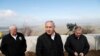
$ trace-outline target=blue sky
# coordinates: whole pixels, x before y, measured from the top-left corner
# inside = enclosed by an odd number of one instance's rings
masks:
[[[37,24],[42,23],[47,20],[53,20],[59,24],[64,24],[68,22],[70,23],[71,22],[82,24],[89,24],[93,23],[94,24],[98,24],[100,21],[100,0],[0,0],[0,25],[5,25],[16,24],[20,25],[25,23],[28,24],[35,25],[35,24],[39,25]]]

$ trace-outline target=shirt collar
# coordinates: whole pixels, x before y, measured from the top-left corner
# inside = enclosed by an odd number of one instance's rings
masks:
[[[51,39],[54,40],[55,36],[55,32],[51,35]]]
[[[45,33],[47,36],[53,40],[54,40],[56,33],[55,31],[52,35],[47,35],[49,34]]]
[[[78,39],[78,37],[74,34],[73,34],[75,39]],[[81,35],[80,35],[79,39],[83,36]]]

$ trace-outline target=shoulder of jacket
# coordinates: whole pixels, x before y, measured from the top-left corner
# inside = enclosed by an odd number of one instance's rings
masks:
[[[69,35],[67,39],[72,39],[74,36],[74,34],[70,35]]]
[[[86,36],[82,34],[82,36],[85,40],[87,37]]]
[[[4,35],[2,39],[8,39],[10,36],[10,34],[5,34],[7,35]]]
[[[54,33],[59,36],[61,35],[58,33]]]
[[[17,32],[17,34],[22,36],[23,34],[19,32]]]
[[[45,37],[45,33],[41,34],[38,38],[39,39],[41,39]]]

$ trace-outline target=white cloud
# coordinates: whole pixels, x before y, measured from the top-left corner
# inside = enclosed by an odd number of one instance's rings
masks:
[[[12,10],[8,10],[10,9],[6,10],[0,10],[0,18],[8,18],[13,17],[17,15],[16,12],[15,12]]]

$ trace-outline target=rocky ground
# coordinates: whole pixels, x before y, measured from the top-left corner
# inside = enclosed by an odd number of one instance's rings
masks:
[[[86,55],[89,56],[100,56],[100,50],[96,51],[93,50],[91,51]],[[26,55],[27,56],[36,56],[35,53],[31,52],[27,52]],[[66,51],[65,54],[64,52],[65,56],[67,56],[67,55]],[[0,56],[2,56],[2,54],[0,54]]]

